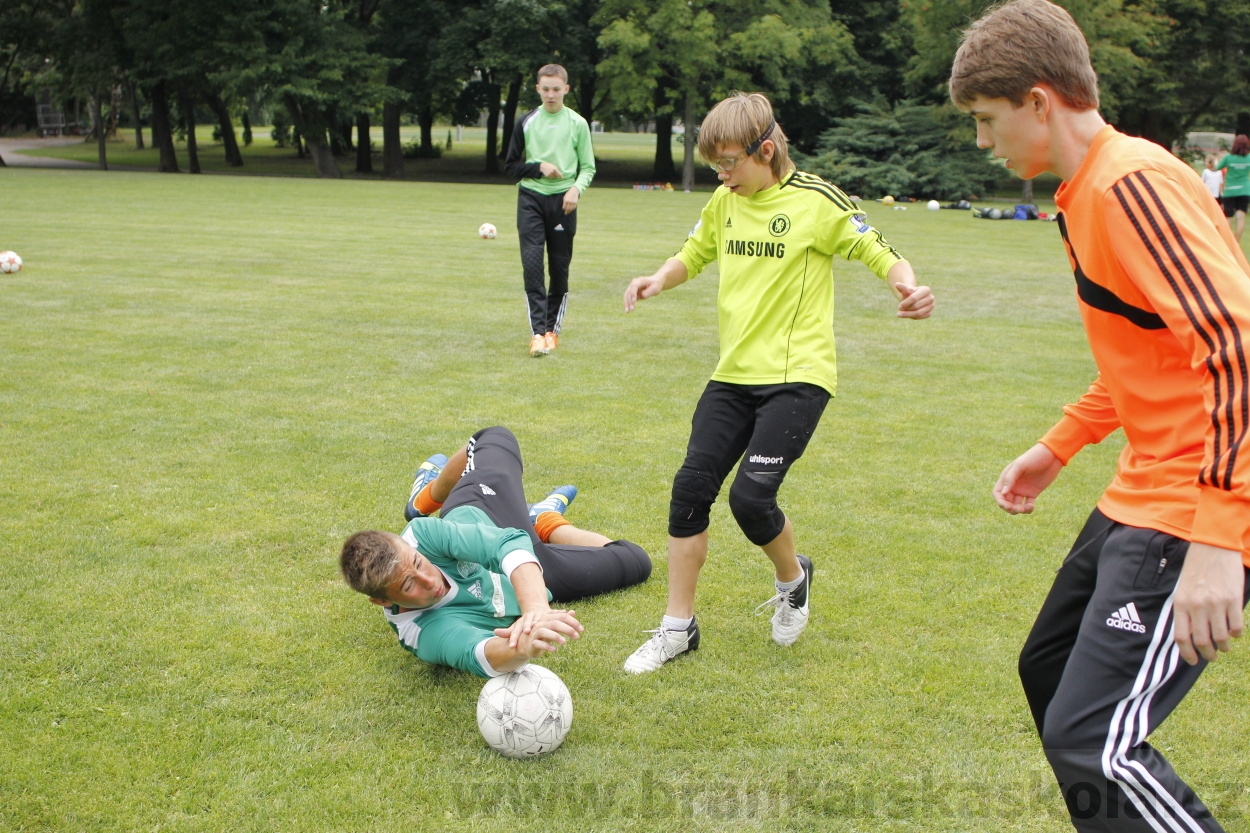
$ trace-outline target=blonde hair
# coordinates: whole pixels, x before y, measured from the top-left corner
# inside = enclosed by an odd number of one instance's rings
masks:
[[[993,8],[965,31],[953,63],[949,84],[950,97],[957,107],[967,108],[976,97],[1006,98],[1019,107],[1031,88],[1039,84],[1049,85],[1073,108],[1081,111],[1096,109],[1099,103],[1098,80],[1090,60],[1088,45],[1080,29],[1066,10],[1046,0],[1012,0]]]
[[[774,143],[775,150],[770,165],[775,176],[780,179],[795,168],[789,157],[787,137],[775,120],[771,103],[765,95],[758,93],[745,93],[734,91],[730,96],[713,107],[701,123],[698,139],[698,149],[701,156],[710,161],[716,157],[721,147],[739,145],[745,149],[760,141],[770,129],[767,138]],[[758,147],[752,156],[758,163],[765,164],[761,151]]]
[[[379,530],[367,530],[354,534],[345,541],[340,556],[340,568],[345,580],[354,590],[374,598],[385,599],[388,585],[398,563],[398,555],[393,544],[393,536]]]

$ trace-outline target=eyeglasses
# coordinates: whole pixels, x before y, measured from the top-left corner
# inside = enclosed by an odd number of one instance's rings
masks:
[[[749,157],[755,154],[766,140],[770,137],[777,124],[774,120],[763,133],[742,152],[734,156],[709,161],[709,166],[718,173],[729,173]]]

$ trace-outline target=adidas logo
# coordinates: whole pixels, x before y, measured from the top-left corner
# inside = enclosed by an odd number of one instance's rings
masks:
[[[562,224],[557,224],[557,225],[554,229],[554,231],[563,231],[565,230]]]
[[[1146,628],[1141,622],[1134,603],[1130,603],[1111,614],[1106,620],[1106,624],[1111,627],[1123,630],[1142,634],[1146,634]]]
[[[468,592],[479,600],[483,600],[483,593],[480,580],[473,583],[468,589]]]
[[[493,496],[497,493],[485,484],[479,484],[480,489],[484,495],[489,495]]]
[[[725,223],[725,228],[732,228],[732,219],[728,217],[726,224]]]

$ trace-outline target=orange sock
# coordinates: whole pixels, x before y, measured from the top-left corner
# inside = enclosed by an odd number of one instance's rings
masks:
[[[414,506],[422,515],[431,516],[441,508],[443,504],[434,500],[431,495],[433,480],[422,488],[414,500]]]
[[[553,511],[547,511],[539,514],[534,524],[535,530],[542,542],[549,543],[552,533],[557,529],[563,526],[572,524],[561,513]]]

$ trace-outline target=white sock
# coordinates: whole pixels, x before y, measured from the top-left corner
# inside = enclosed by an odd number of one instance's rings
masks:
[[[667,630],[680,631],[688,629],[694,618],[680,619],[665,615],[662,620],[662,627]]]
[[[775,581],[775,585],[778,590],[782,592],[795,589],[801,584],[805,577],[802,571],[799,577],[789,582]]]

